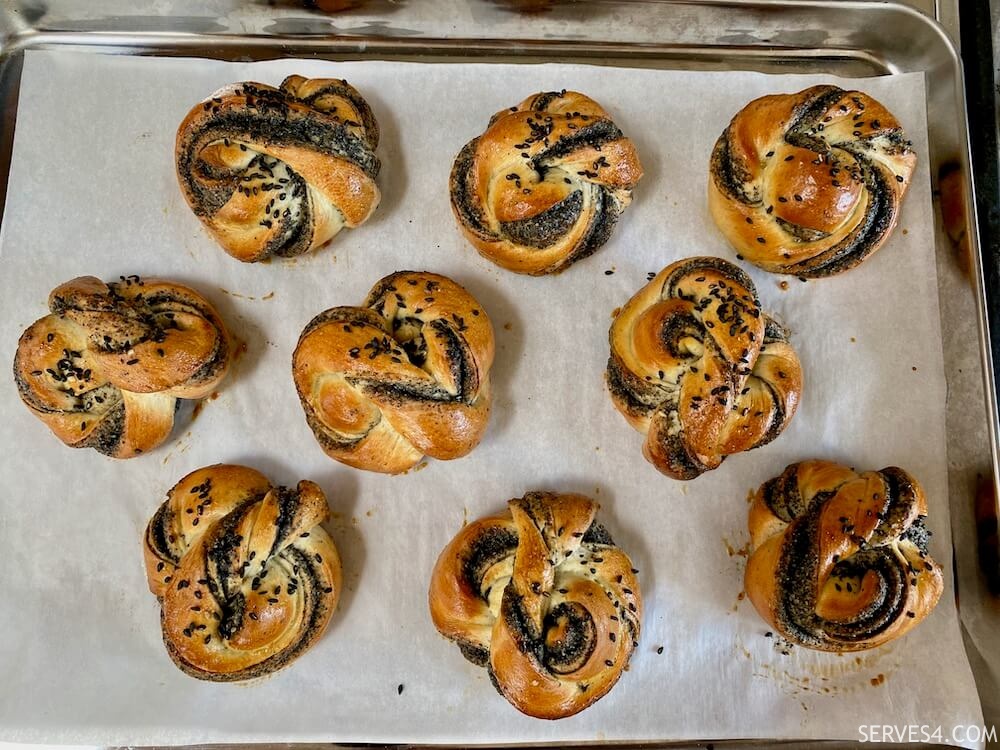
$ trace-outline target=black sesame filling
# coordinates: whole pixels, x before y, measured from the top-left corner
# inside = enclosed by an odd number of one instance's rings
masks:
[[[691,313],[676,313],[667,318],[661,328],[659,337],[666,350],[674,357],[678,359],[691,359],[700,356],[700,352],[696,354],[681,346],[681,342],[687,339],[693,339],[701,343],[705,329],[699,320]]]
[[[544,654],[541,661],[555,674],[569,674],[582,667],[590,657],[596,645],[597,635],[596,627],[590,614],[583,606],[574,602],[562,602],[550,610],[543,622],[543,640]]]
[[[488,600],[489,591],[482,588],[484,578],[488,570],[501,561],[513,555],[518,543],[518,536],[513,530],[500,526],[492,526],[484,529],[471,545],[468,556],[463,562],[462,573],[468,585],[474,590],[480,593],[484,600]]]
[[[508,222],[500,222],[501,233],[520,245],[540,249],[544,249],[558,242],[565,234],[569,232],[580,218],[583,206],[583,193],[578,188],[564,198],[547,209],[529,218]]]

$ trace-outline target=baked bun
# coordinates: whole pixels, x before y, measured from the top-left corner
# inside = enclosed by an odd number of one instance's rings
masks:
[[[236,83],[223,88],[193,108],[178,128],[175,151],[177,174],[186,201],[227,253],[244,262],[261,261],[272,255],[293,257],[323,245],[344,227],[354,228],[365,222],[379,203],[380,195],[375,179],[381,166],[375,154],[380,132],[371,110],[359,92],[342,80],[289,76],[278,89],[259,83]]]
[[[853,268],[882,246],[896,224],[900,207],[917,159],[898,121],[883,105],[860,91],[844,91],[836,86],[819,85],[794,94],[764,96],[749,103],[733,119],[715,145],[710,161],[709,204],[713,219],[739,254],[765,270],[811,278],[830,276]]]
[[[479,442],[488,422],[491,400],[489,375],[494,355],[494,333],[487,313],[468,292],[452,280],[433,273],[401,271],[384,278],[376,284],[361,307],[335,307],[316,316],[303,330],[293,356],[293,378],[308,422],[322,448],[330,457],[356,468],[397,474],[415,466],[425,454],[442,461],[467,455]]]
[[[342,578],[339,554],[327,532],[319,525],[330,517],[326,499],[318,485],[302,480],[295,490],[272,486],[266,477],[249,467],[219,464],[193,471],[174,486],[148,524],[143,550],[149,588],[160,602],[163,639],[170,657],[180,669],[196,678],[215,681],[237,681],[265,675],[287,665],[311,646],[323,633],[338,603]]]
[[[451,173],[450,188],[452,207],[464,234],[482,255],[504,268],[521,273],[538,275],[558,272],[594,252],[607,241],[621,213],[631,201],[631,192],[643,174],[634,146],[597,103],[580,93],[563,91],[539,93],[493,116],[485,133],[468,143],[457,156]]]
[[[498,691],[521,712],[538,718],[557,719],[576,714],[597,701],[616,684],[638,642],[643,602],[635,570],[627,555],[618,548],[605,528],[595,520],[598,504],[582,495],[533,492],[508,503],[509,512],[468,523],[441,553],[433,571],[429,595],[430,614],[439,632],[456,643],[467,660],[487,668]]]
[[[21,336],[14,362],[14,376],[22,400],[64,443],[75,448],[92,448],[114,458],[131,458],[159,446],[171,433],[178,399],[200,399],[210,395],[226,375],[232,358],[232,341],[220,317],[209,302],[193,290],[170,281],[132,276],[107,284],[93,277],[80,277],[55,288],[48,299],[51,313],[32,324]]]
[[[635,429],[646,434],[643,454],[659,471],[676,479],[692,479],[720,464],[727,455],[765,445],[782,433],[796,411],[802,387],[802,372],[798,357],[789,343],[787,331],[762,311],[753,282],[740,268],[720,258],[698,257],[673,263],[658,274],[618,311],[610,330],[610,354],[606,379],[613,403]]]
[[[762,617],[789,641],[817,650],[844,652],[875,648],[907,633],[935,608],[944,586],[941,569],[929,555],[927,545],[930,532],[923,526],[928,507],[922,488],[910,474],[896,467],[861,473],[828,461],[810,460],[788,466],[781,475],[763,484],[753,497],[749,517],[752,550],[745,570],[745,591]]]

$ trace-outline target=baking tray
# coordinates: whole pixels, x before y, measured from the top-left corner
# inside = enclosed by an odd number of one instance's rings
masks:
[[[946,360],[968,362],[971,339],[976,373],[949,374],[949,451],[952,497],[967,492],[976,470],[991,469],[997,481],[998,436],[997,381],[990,331],[1000,332],[1000,296],[994,286],[997,259],[980,255],[961,62],[954,45],[938,23],[909,5],[891,2],[763,0],[752,2],[705,0],[592,0],[588,2],[540,2],[532,14],[514,12],[526,0],[371,0],[348,12],[328,15],[279,1],[175,3],[133,1],[5,0],[0,4],[0,212],[4,203],[25,49],[71,49],[99,54],[182,56],[245,61],[291,56],[335,60],[377,59],[448,63],[468,61],[571,62],[692,70],[746,70],[776,73],[823,73],[848,77],[924,72],[926,85],[931,175],[947,162],[957,162],[963,176],[967,225],[972,249],[975,320],[950,320],[958,313],[942,280],[941,306],[943,323],[952,322],[944,343]],[[959,432],[969,433],[989,436],[977,452]],[[949,262],[942,232],[938,232],[941,263]],[[721,741],[719,748],[744,744]]]

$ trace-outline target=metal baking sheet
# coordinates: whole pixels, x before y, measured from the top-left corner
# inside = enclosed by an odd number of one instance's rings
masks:
[[[917,71],[925,72],[932,176],[944,162],[957,161],[968,176],[968,147],[961,76],[956,50],[937,24],[908,6],[894,3],[753,2],[600,2],[561,4],[527,18],[511,13],[506,3],[445,1],[425,4],[420,13],[407,12],[406,3],[372,1],[357,11],[332,17],[306,13],[292,6],[221,2],[201,3],[196,16],[185,3],[144,2],[44,3],[7,1],[0,10],[0,95],[4,103],[4,125],[0,138],[0,167],[6,175],[18,96],[31,94],[19,90],[21,50],[45,48],[73,48],[102,54],[177,55],[236,60],[299,56],[336,60],[373,59],[449,62],[501,60],[505,62],[554,60],[679,69],[820,72],[844,76],[883,75]],[[949,461],[954,527],[971,526],[970,502],[975,473],[996,469],[996,397],[987,323],[987,306],[971,199],[966,210],[976,262],[973,292],[954,268],[943,233],[939,232],[939,277],[945,356],[949,364]],[[970,651],[987,650],[985,631],[997,624],[980,602],[986,598],[976,571],[974,549],[956,544],[958,576]],[[996,665],[984,664],[977,670],[982,694],[997,694]],[[967,195],[972,198],[971,181],[965,180]]]

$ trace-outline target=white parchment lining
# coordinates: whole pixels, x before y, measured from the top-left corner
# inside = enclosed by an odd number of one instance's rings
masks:
[[[11,377],[0,377],[0,672],[0,740],[127,744],[264,741],[486,742],[774,737],[860,738],[860,724],[963,725],[981,721],[980,706],[962,645],[951,584],[936,611],[907,638],[860,656],[819,654],[795,647],[785,656],[741,592],[747,492],[795,460],[821,456],[866,469],[898,464],[918,476],[929,496],[933,554],[951,575],[945,441],[945,397],[922,75],[843,81],[832,77],[676,72],[559,65],[451,65],[282,61],[252,64],[31,52],[26,57],[0,257],[0,348],[10,365],[20,331],[45,312],[46,295],[56,284],[79,275],[156,274],[191,284],[209,297],[249,348],[219,396],[157,452],[126,463],[63,447],[20,403]],[[691,254],[735,256],[709,218],[705,195],[709,152],[731,116],[751,98],[819,82],[860,87],[884,102],[905,125],[920,158],[896,234],[858,270],[810,284],[750,269],[765,307],[790,327],[806,373],[802,407],[784,436],[763,449],[729,458],[720,469],[686,485],[663,477],[641,458],[641,439],[612,407],[602,383],[611,313],[645,283],[647,273]],[[602,518],[639,569],[646,609],[640,646],[620,684],[594,707],[571,719],[547,723],[521,716],[492,689],[487,676],[435,632],[426,610],[427,582],[437,553],[466,520],[501,508],[506,499],[536,488],[581,491],[602,501]],[[326,636],[290,668],[249,685],[219,685],[192,680],[172,666],[160,641],[157,604],[145,586],[140,543],[143,527],[169,487],[193,468],[220,461],[245,462],[285,485],[309,477],[325,488],[336,516],[330,528],[344,558],[346,591]],[[351,470],[324,457],[305,422],[292,384],[289,359],[299,332],[313,315],[331,306],[359,303],[377,279],[399,269],[431,270],[452,276],[478,297],[494,322],[498,341],[493,419],[482,445],[468,457],[393,478]],[[273,84],[292,73],[348,78],[369,100],[382,128],[382,204],[371,221],[309,257],[244,266],[217,248],[182,200],[173,171],[174,129],[192,105],[225,83],[251,79]],[[497,111],[540,89],[579,89],[599,100],[636,144],[647,174],[607,247],[556,278],[527,278],[503,271],[479,257],[461,237],[450,212],[446,180],[455,154]]]

